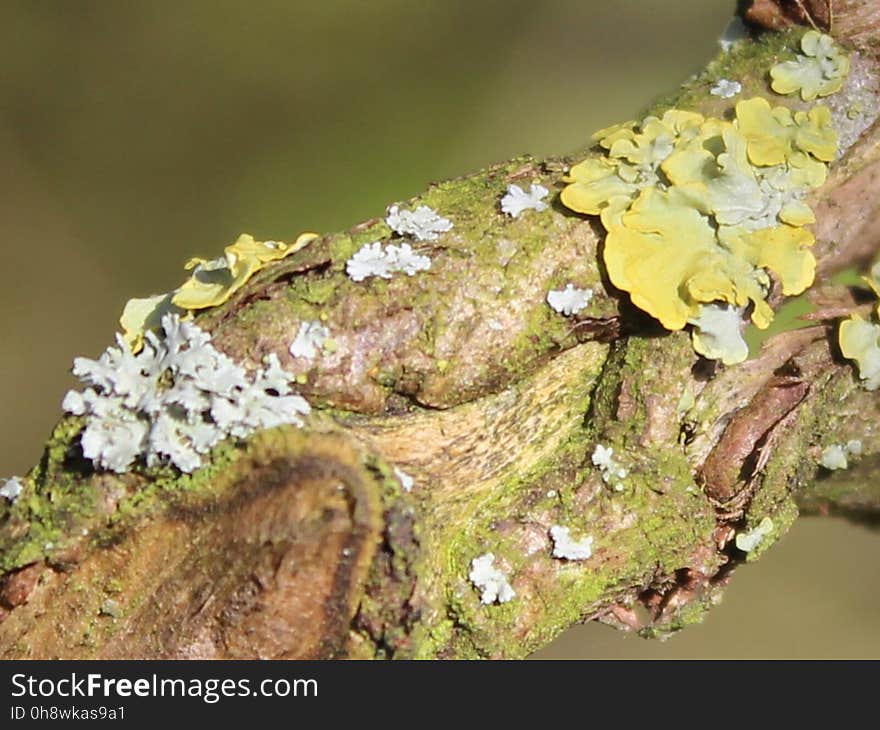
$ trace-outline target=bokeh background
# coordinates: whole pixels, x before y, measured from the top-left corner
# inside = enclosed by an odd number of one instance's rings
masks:
[[[74,355],[96,356],[109,342],[126,299],[169,290],[181,283],[181,264],[192,255],[215,256],[241,232],[286,240],[303,230],[336,230],[383,213],[387,203],[414,195],[431,182],[522,153],[560,154],[581,146],[593,130],[636,115],[654,96],[672,90],[717,52],[716,39],[732,16],[735,0],[257,0],[249,2],[222,0],[3,0],[0,4],[0,251],[0,476],[25,472],[36,460],[72,380],[67,371]],[[539,657],[880,657],[878,534],[830,520],[802,520],[763,560],[739,571],[721,606],[702,624],[664,643],[644,641],[595,625],[573,629],[540,653]]]

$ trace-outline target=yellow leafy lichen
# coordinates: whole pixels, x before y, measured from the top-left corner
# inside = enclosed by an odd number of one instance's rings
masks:
[[[816,262],[810,250],[815,237],[803,227],[816,221],[803,197],[826,180],[826,163],[836,155],[837,139],[828,110],[821,106],[798,114],[757,97],[738,103],[733,122],[675,110],[648,119],[603,130],[595,136],[605,155],[588,159],[571,168],[561,198],[564,205],[578,212],[600,216],[607,233],[603,257],[612,284],[629,293],[633,303],[673,331],[693,323],[696,349],[727,363],[743,360],[746,353],[733,336],[710,331],[722,320],[715,310],[705,310],[711,303],[732,323],[730,312],[748,309],[755,326],[766,328],[774,315],[766,300],[775,279],[786,296],[800,293],[813,283]],[[714,323],[701,329],[697,321]]]
[[[847,358],[856,361],[861,380],[868,390],[875,390],[880,388],[880,325],[874,324],[864,319],[857,314],[853,315],[842,322],[839,329],[839,343],[842,355]]]
[[[791,153],[793,117],[789,109],[782,107],[772,107],[763,97],[757,97],[739,102],[736,106],[736,115],[738,131],[747,141],[749,161],[756,166],[769,166],[783,164]]]
[[[704,120],[700,114],[670,109],[662,118],[648,117],[640,124],[629,122],[601,130],[593,135],[593,140],[608,151],[608,158],[590,158],[571,168],[568,179],[570,183],[562,193],[563,203],[573,210],[602,216],[604,224],[609,227],[638,194],[641,189],[657,183],[660,164],[673,152],[675,143],[695,136]]]
[[[766,268],[775,273],[780,282],[783,294],[791,296],[801,293],[813,283],[816,264],[815,259],[809,249],[815,241],[813,235],[805,229],[790,225],[781,225],[747,232],[742,230],[741,235],[728,238],[728,246],[732,253],[749,262],[753,267]]]
[[[774,91],[783,95],[799,92],[803,101],[809,101],[835,93],[841,89],[850,68],[849,57],[834,41],[830,36],[812,30],[805,33],[801,41],[801,49],[803,53],[798,55],[795,60],[785,62],[775,65],[770,72],[772,81],[771,86]]]
[[[125,339],[136,353],[142,348],[144,333],[157,328],[164,314],[172,312],[184,315],[193,311],[218,306],[224,303],[258,271],[270,262],[280,260],[300,250],[318,237],[316,233],[303,233],[291,244],[272,241],[256,241],[252,235],[243,234],[232,244],[225,249],[223,257],[213,260],[193,258],[184,267],[192,273],[189,279],[173,292],[140,299],[132,299],[125,306],[120,321]]]
[[[135,354],[143,348],[143,337],[147,331],[160,329],[162,317],[166,314],[183,314],[182,310],[171,303],[173,292],[144,298],[133,298],[127,302],[119,321],[123,331],[123,336]]]
[[[181,309],[196,310],[218,306],[224,303],[268,262],[279,260],[299,250],[316,238],[318,234],[304,233],[292,245],[271,241],[259,242],[247,234],[241,235],[236,242],[225,249],[223,258],[209,261],[197,258],[191,259],[184,268],[194,271],[192,275],[177,291],[172,298],[172,303]]]
[[[856,313],[841,322],[838,336],[841,353],[847,358],[856,361],[861,381],[868,390],[880,389],[880,325],[871,323]],[[880,261],[877,261],[864,279],[879,299],[880,297]],[[875,313],[880,320],[880,302]]]

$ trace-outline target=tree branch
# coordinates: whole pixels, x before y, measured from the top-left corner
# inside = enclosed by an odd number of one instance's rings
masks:
[[[322,239],[259,274],[229,302],[197,318],[219,348],[240,362],[255,364],[274,352],[305,382],[300,390],[318,411],[303,430],[281,428],[217,447],[208,465],[189,477],[166,468],[140,469],[120,476],[94,471],[78,450],[79,418],[61,420],[32,476],[36,489],[0,516],[0,657],[306,658],[311,657],[521,657],[576,622],[595,618],[649,635],[671,631],[694,621],[715,601],[737,565],[760,554],[805,509],[877,515],[880,404],[836,352],[834,319],[859,303],[830,277],[848,266],[865,263],[877,253],[880,188],[880,127],[875,122],[839,162],[815,197],[818,280],[809,293],[815,325],[771,336],[758,355],[740,366],[712,368],[695,356],[686,333],[661,331],[611,286],[600,263],[602,236],[595,223],[556,205],[547,217],[510,219],[499,214],[498,201],[511,181],[537,182],[558,191],[568,160],[518,158],[473,175],[435,185],[417,200],[455,221],[455,229],[436,244],[425,244],[433,264],[429,274],[356,284],[345,276],[344,263],[363,244],[388,237],[386,224],[376,219]],[[849,1],[834,6],[834,34],[859,49],[860,72],[877,79],[878,27],[870,2]],[[472,559],[490,551],[509,578],[517,598],[502,605],[483,605],[468,578]],[[336,349],[314,365],[292,360],[286,350],[300,324],[320,317],[332,331]],[[560,318],[544,303],[548,289],[572,279],[596,290],[588,317]],[[756,40],[708,69],[717,75],[733,62],[746,69],[746,82],[763,88],[776,47]],[[865,453],[858,471],[828,479],[817,465],[823,445],[860,438]],[[576,526],[594,536],[593,556],[584,562],[554,559],[548,530],[554,525]],[[589,458],[597,444],[612,445],[629,470],[624,491],[609,490]],[[709,114],[719,109],[703,77],[684,89],[680,103]],[[772,518],[772,533],[749,554],[737,549],[734,536]],[[415,478],[412,491],[403,490],[395,466]]]

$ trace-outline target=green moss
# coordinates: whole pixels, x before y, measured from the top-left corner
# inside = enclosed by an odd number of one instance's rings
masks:
[[[761,33],[754,42],[735,44],[728,53],[721,52],[707,67],[704,73],[709,81],[713,84],[724,78],[736,80],[752,76],[759,76],[769,90],[769,70],[776,62],[794,59],[800,48],[800,41],[807,29],[800,27],[794,27],[786,31]]]
[[[753,95],[776,96],[770,89],[769,69],[778,62],[793,59],[799,48],[800,41],[807,29],[796,27],[786,31],[761,33],[754,42],[745,42],[734,45],[729,52],[721,52],[707,66],[705,70],[688,81],[676,92],[657,99],[645,110],[642,116],[661,116],[667,111],[674,108],[697,111],[706,114],[713,114],[722,109],[732,109],[734,100],[721,100],[708,94],[708,89],[722,79],[739,81],[743,88],[739,98],[746,98]]]
[[[338,291],[339,284],[338,280],[331,276],[321,275],[306,275],[294,279],[288,291],[288,299],[301,299],[315,306],[326,306]]]
[[[585,378],[583,389],[567,408],[586,417],[574,422],[554,452],[526,471],[513,473],[482,500],[474,500],[461,507],[468,511],[455,520],[456,534],[447,534],[448,526],[431,526],[434,543],[447,546],[442,568],[421,567],[430,575],[448,575],[445,599],[452,622],[419,637],[418,655],[431,656],[442,648],[452,657],[519,657],[540,646],[630,584],[636,586],[651,578],[643,574],[648,565],[670,574],[689,564],[694,546],[709,540],[716,523],[714,509],[696,487],[683,453],[676,444],[639,445],[638,434],[628,426],[615,429],[620,382],[638,375],[648,393],[661,391],[650,379],[675,381],[675,369],[687,368],[692,359],[686,335],[674,347],[664,339],[636,340],[616,344],[616,352],[605,363],[600,388],[594,393],[590,384],[598,377],[602,359],[593,362],[592,378]],[[490,551],[513,579],[518,575],[529,575],[542,582],[534,587],[546,607],[540,618],[523,633],[521,600],[535,600],[535,595],[524,595],[502,605],[483,605],[468,578],[471,559]],[[546,504],[554,524],[577,525],[587,535],[595,525],[594,559],[567,564],[551,558],[549,538],[546,552],[523,551],[522,520],[532,520],[537,504]],[[616,433],[615,443],[631,469],[622,494],[602,486],[591,501],[576,498],[576,493],[599,480],[589,458],[599,428],[603,434]],[[602,525],[619,522],[623,515],[640,515],[629,526],[604,534]],[[645,425],[649,403],[637,397],[633,423]],[[547,436],[535,432],[533,439],[538,443]],[[546,561],[550,564],[532,568],[533,563]],[[670,393],[669,398],[677,401],[682,395]]]
[[[110,541],[127,527],[164,504],[170,495],[199,495],[211,490],[243,452],[241,447],[233,441],[226,441],[215,449],[205,467],[189,475],[181,475],[172,468],[137,469],[126,475],[93,472],[89,464],[80,458],[76,442],[82,428],[81,418],[63,418],[53,431],[40,464],[27,480],[33,486],[18,500],[0,528],[0,574],[42,559],[52,560],[53,554],[81,540]],[[97,507],[108,498],[116,502],[116,509],[108,516]]]
[[[708,593],[691,599],[682,605],[664,620],[653,624],[639,631],[639,635],[644,638],[657,639],[663,640],[683,629],[702,622],[716,601],[714,599],[719,592],[718,590],[709,589]]]

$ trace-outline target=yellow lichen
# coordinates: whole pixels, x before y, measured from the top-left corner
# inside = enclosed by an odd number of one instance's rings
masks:
[[[880,388],[880,326],[865,320],[856,313],[842,322],[839,329],[839,343],[842,355],[847,358],[856,361],[860,377],[868,391]]]
[[[736,115],[738,131],[746,139],[748,147],[748,156],[751,163],[757,166],[769,166],[783,164],[791,153],[792,134],[790,129],[793,124],[791,111],[784,107],[772,107],[766,99],[759,97],[739,102],[736,106]]]
[[[780,282],[783,294],[791,296],[801,293],[813,283],[816,261],[809,249],[816,240],[808,230],[790,225],[781,225],[747,232],[743,231],[739,236],[729,238],[728,246],[735,255],[749,262],[753,267],[766,268],[775,273]]]
[[[783,95],[799,92],[803,101],[809,101],[835,93],[841,89],[850,68],[849,57],[834,41],[830,36],[814,31],[807,31],[800,42],[803,53],[798,55],[795,60],[785,62],[775,65],[770,72],[772,80],[771,86],[774,91]]]
[[[192,275],[177,291],[172,298],[172,303],[181,309],[196,310],[218,306],[224,303],[268,262],[279,260],[299,250],[316,238],[318,234],[304,233],[291,245],[272,241],[261,242],[246,234],[241,235],[236,242],[225,249],[223,258],[210,261],[197,258],[191,259],[184,268],[194,271]]]
[[[291,244],[272,241],[256,241],[252,235],[243,234],[232,244],[225,249],[223,257],[213,260],[193,258],[184,267],[193,272],[189,279],[173,292],[129,301],[125,306],[120,321],[125,339],[136,353],[142,348],[144,333],[157,328],[163,315],[170,312],[186,315],[196,310],[218,306],[224,303],[258,271],[268,263],[282,259],[300,250],[318,237],[316,233],[303,233]]]
[[[846,358],[856,361],[861,381],[868,390],[880,389],[880,325],[871,323],[857,314],[854,314],[840,323],[838,338],[841,352]],[[880,297],[880,261],[877,261],[864,279],[879,299]],[[880,302],[875,313],[880,320]]]
[[[816,262],[810,250],[815,238],[803,226],[816,222],[812,211],[803,199],[809,190],[824,183],[828,162],[836,155],[837,141],[828,110],[821,106],[795,114],[783,107],[774,108],[761,97],[737,103],[734,121],[703,117],[696,113],[671,110],[664,115],[603,130],[594,137],[607,153],[572,166],[560,199],[569,209],[600,217],[607,232],[603,256],[611,283],[629,293],[634,304],[659,320],[666,329],[676,330],[706,319],[706,305],[713,304],[725,312],[748,308],[752,321],[760,328],[768,327],[774,314],[766,301],[775,279],[786,296],[800,293],[813,283]],[[728,346],[719,358],[729,363],[745,356],[743,347]],[[699,352],[721,352],[723,348],[710,343],[704,327]]]

